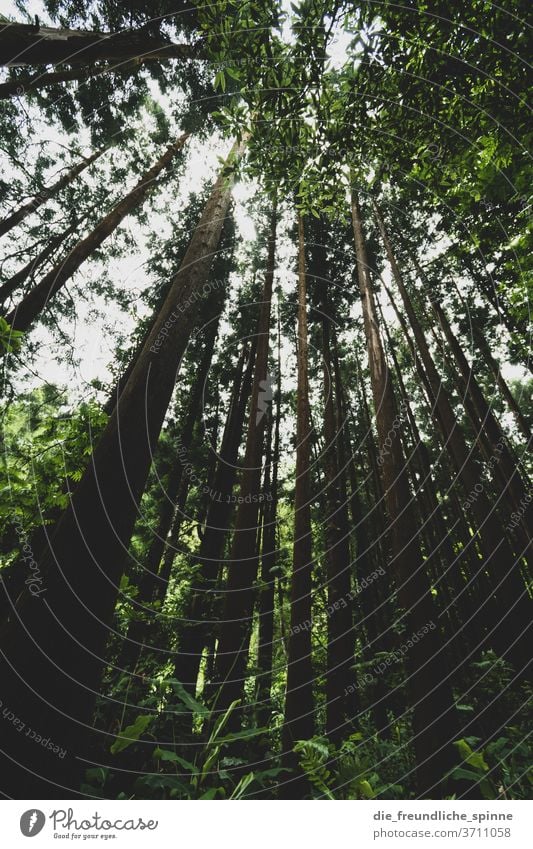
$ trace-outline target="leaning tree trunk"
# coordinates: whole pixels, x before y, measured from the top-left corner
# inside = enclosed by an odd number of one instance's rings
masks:
[[[24,220],[46,202],[57,195],[64,188],[71,184],[76,178],[80,174],[93,163],[108,149],[104,147],[79,163],[71,169],[51,186],[43,188],[44,189],[9,215],[0,222],[0,236],[4,235]]]
[[[180,59],[199,58],[200,54],[195,46],[186,44],[175,44],[161,37],[147,35],[143,30],[131,30],[114,33],[68,29],[57,29],[39,25],[2,22],[0,33],[0,65],[15,67],[27,65],[57,65],[66,64],[75,66],[86,65],[92,66],[94,62],[104,60],[115,62],[127,59],[137,59],[147,56],[153,59],[164,59],[175,58]]]
[[[185,133],[176,142],[172,144],[158,161],[142,177],[133,190],[104,217],[90,234],[77,244],[63,260],[58,264],[34,287],[26,295],[5,319],[14,330],[26,331],[38,317],[51,300],[80,267],[85,260],[92,255],[129,214],[144,201],[150,191],[154,188],[155,180],[164,169],[168,168],[189,137],[189,133]]]
[[[296,764],[293,749],[296,741],[312,738],[314,729],[313,675],[311,633],[312,611],[312,541],[311,518],[310,444],[311,436],[308,370],[308,342],[304,219],[300,213],[298,219],[298,335],[297,360],[296,479],[295,483],[293,565],[291,593],[291,620],[288,645],[288,657],[284,720],[282,735],[282,761],[288,768],[294,768]],[[284,785],[284,795],[298,797],[304,784],[298,776]]]
[[[532,437],[531,428],[523,413],[513,395],[510,388],[502,374],[500,365],[493,355],[482,330],[473,323],[472,326],[474,338],[477,347],[494,377],[500,390],[502,396],[515,419],[517,426],[529,445]]]
[[[142,56],[129,61],[121,60],[117,63],[112,63],[101,66],[87,67],[47,73],[38,73],[30,76],[24,75],[10,79],[4,83],[0,84],[0,99],[5,99],[16,96],[21,96],[68,81],[74,81],[80,84],[91,78],[109,73],[116,73],[122,76],[131,76],[151,62],[163,61],[163,56],[158,60],[148,56]]]
[[[533,554],[531,547],[533,527],[533,505],[528,499],[528,491],[521,477],[517,460],[512,455],[507,439],[487,402],[474,374],[441,306],[433,296],[431,298],[432,305],[453,356],[462,379],[461,383],[466,397],[469,397],[474,429],[483,433],[487,447],[487,459],[502,500],[510,503],[506,518],[510,520],[510,512],[524,510],[524,515],[516,524],[515,534],[519,542],[519,551],[526,559],[531,570]]]
[[[418,541],[418,529],[409,488],[406,463],[395,425],[396,407],[392,383],[380,336],[358,200],[354,192],[352,199],[352,216],[357,258],[357,265],[368,351],[369,367],[375,408],[385,496],[393,554],[392,565],[400,607],[405,611],[408,635],[423,634],[406,655],[406,665],[409,675],[407,684],[413,711],[413,726],[418,788],[421,796],[431,796],[442,785],[443,777],[454,763],[452,740],[458,724],[447,668],[448,661],[441,638],[440,630]]]
[[[475,344],[489,372],[493,375],[500,390],[501,395],[515,419],[518,428],[525,438],[528,444],[531,440],[531,428],[520,408],[503,376],[500,365],[493,355],[484,333],[476,321],[471,321],[470,326]],[[410,250],[409,255],[421,280],[425,280],[425,274],[415,254]],[[469,314],[468,306],[456,283],[452,282],[453,287],[465,311],[465,316]]]
[[[24,598],[2,633],[3,660],[0,664],[4,689],[9,692],[10,709],[42,736],[51,738],[67,752],[63,760],[19,733],[15,740],[7,722],[0,723],[0,745],[5,757],[3,774],[9,777],[9,788],[4,788],[15,798],[60,798],[77,791],[80,773],[90,748],[92,715],[104,663],[104,654],[124,564],[154,451],[174,388],[176,372],[194,326],[200,300],[205,295],[209,273],[231,197],[233,164],[243,148],[235,146],[213,189],[157,321],[138,359],[116,408],[96,446],[91,461],[53,533],[49,535],[48,549],[39,565],[46,578],[41,598]]]
[[[468,563],[471,553],[462,549],[456,553],[452,543],[452,530],[447,526],[442,510],[433,476],[428,450],[421,437],[411,405],[409,395],[389,330],[380,309],[381,322],[385,332],[391,357],[394,365],[399,389],[407,416],[413,447],[412,463],[420,474],[420,481],[415,482],[425,517],[425,524],[430,542],[428,553],[428,560],[438,558],[442,562],[443,571],[437,575],[436,588],[438,593],[445,594],[451,592],[447,612],[454,625],[449,635],[456,663],[467,659],[463,646],[473,650],[483,642],[485,611],[478,608],[474,603],[464,574],[468,572]]]
[[[524,674],[530,663],[530,654],[527,644],[528,633],[531,627],[531,619],[525,585],[505,531],[480,479],[474,461],[455,416],[449,396],[435,365],[428,344],[406,288],[379,210],[374,202],[376,218],[396,285],[403,301],[406,313],[414,334],[418,352],[424,368],[431,401],[437,412],[436,419],[464,490],[476,524],[487,570],[492,577],[496,594],[501,603],[498,607],[487,597],[488,606],[493,608],[497,616],[492,627],[492,640],[499,648],[500,653],[514,664],[519,674]]]
[[[487,627],[487,623],[498,621],[499,613],[497,602],[494,592],[494,581],[488,573],[479,538],[466,518],[465,511],[470,505],[465,501],[460,502],[453,472],[454,467],[464,489],[464,496],[468,494],[461,474],[464,470],[459,470],[450,451],[446,434],[448,432],[443,424],[435,398],[446,391],[440,384],[438,395],[434,394],[423,364],[418,355],[418,349],[410,335],[405,319],[388,287],[383,284],[390,302],[396,314],[406,341],[411,351],[416,370],[425,391],[430,420],[437,422],[437,429],[441,434],[441,443],[444,450],[442,456],[450,458],[452,467],[445,469],[446,481],[446,492],[450,501],[451,515],[457,528],[457,537],[464,551],[462,558],[464,567],[466,555],[470,570],[465,572],[465,578],[476,609],[477,631],[479,638],[473,650],[478,653],[490,646],[499,646],[492,626]],[[437,389],[437,384],[433,384],[433,389]],[[455,426],[459,429],[459,424],[455,421]],[[466,455],[468,450],[464,442]],[[459,435],[464,440],[460,430]]]
[[[224,712],[233,701],[242,699],[252,623],[255,588],[258,570],[258,561],[256,541],[261,491],[261,476],[264,448],[264,439],[267,411],[271,398],[268,370],[269,342],[272,293],[275,268],[277,214],[275,203],[271,215],[267,261],[257,333],[257,350],[243,469],[241,476],[239,500],[231,552],[227,564],[228,574],[224,607],[215,666],[215,682],[219,687],[216,697],[216,710]],[[243,711],[234,711],[229,722],[233,725],[237,724]]]
[[[6,300],[31,277],[33,277],[35,271],[41,268],[51,257],[55,257],[58,249],[80,226],[93,210],[91,209],[81,218],[77,220],[63,232],[53,236],[39,254],[31,260],[3,284],[0,288],[0,304],[3,305]]]

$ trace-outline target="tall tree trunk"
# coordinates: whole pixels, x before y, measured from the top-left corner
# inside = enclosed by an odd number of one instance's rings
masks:
[[[79,268],[82,264],[109,236],[130,213],[144,201],[150,191],[154,188],[155,180],[164,169],[168,168],[189,137],[189,133],[185,133],[176,142],[172,144],[158,161],[142,177],[133,190],[102,219],[92,232],[76,245],[62,262],[58,264],[35,286],[27,294],[5,319],[16,330],[27,330],[37,318],[50,301]]]
[[[44,189],[5,218],[0,221],[0,236],[3,236],[24,220],[31,214],[69,185],[86,169],[98,159],[108,148],[105,147],[100,150],[95,152],[89,157],[84,159],[71,169],[52,185]]]
[[[261,475],[263,459],[265,426],[267,421],[267,412],[271,399],[271,391],[268,372],[269,342],[272,294],[275,266],[277,214],[275,203],[271,215],[267,262],[257,334],[257,351],[246,442],[244,466],[241,476],[240,491],[233,541],[228,564],[228,573],[223,618],[221,623],[215,668],[215,680],[221,684],[216,697],[216,710],[224,712],[233,701],[242,699],[252,622],[256,580],[258,572],[258,562],[256,542],[261,489]],[[235,725],[242,714],[241,710],[233,712],[230,722]]]
[[[298,326],[297,373],[296,469],[294,515],[293,567],[290,604],[291,608],[284,720],[282,735],[282,761],[286,766],[294,768],[296,764],[293,748],[297,741],[312,738],[314,730],[314,710],[311,630],[312,620],[312,553],[310,452],[311,428],[308,373],[308,342],[304,219],[300,213],[298,219]],[[297,798],[305,783],[298,777],[285,785],[285,794]]]
[[[210,500],[199,551],[192,561],[200,567],[199,577],[194,578],[181,629],[178,635],[178,651],[173,674],[193,696],[195,692],[201,656],[210,632],[214,630],[214,623],[207,621],[213,609],[212,599],[216,588],[220,564],[233,510],[232,495],[236,478],[239,447],[241,442],[246,410],[250,398],[255,360],[255,340],[249,352],[244,378],[242,371],[247,352],[244,348],[236,373],[230,406],[223,435],[219,458],[211,486]]]
[[[244,148],[235,146],[214,187],[157,320],[122,393],[117,406],[97,444],[90,463],[53,533],[49,537],[48,548],[40,564],[46,579],[42,597],[22,600],[2,634],[3,659],[0,668],[12,710],[27,724],[68,751],[63,761],[19,733],[15,741],[7,722],[0,723],[0,748],[5,754],[3,775],[9,775],[9,794],[15,798],[64,798],[66,790],[77,790],[80,770],[91,743],[90,725],[104,661],[104,654],[124,563],[153,456],[174,387],[178,367],[191,334],[230,202],[235,159]]]
[[[0,33],[0,65],[14,66],[31,65],[92,65],[95,61],[106,60],[115,62],[126,59],[137,59],[148,55],[151,59],[167,58],[187,59],[200,57],[198,49],[188,44],[175,44],[162,37],[150,36],[143,29],[124,31],[115,33],[66,29],[57,29],[39,25],[2,22]]]
[[[277,524],[279,460],[280,454],[281,392],[281,334],[279,314],[278,315],[278,340],[276,408],[275,421],[271,414],[268,443],[267,465],[265,475],[265,493],[268,499],[265,505],[263,532],[263,545],[261,557],[261,578],[263,586],[260,602],[258,649],[258,675],[256,697],[258,725],[268,724],[271,712],[270,700],[273,672],[275,592],[275,571],[277,560],[278,543]]]
[[[356,557],[355,572],[357,582],[366,581],[372,573],[381,570],[384,574],[358,591],[356,596],[363,618],[356,622],[356,627],[364,629],[365,640],[361,639],[363,660],[368,660],[380,651],[387,651],[391,643],[387,628],[393,617],[388,615],[390,593],[388,584],[382,585],[387,579],[379,549],[376,550],[376,536],[371,543],[371,524],[369,516],[365,511],[359,492],[358,478],[354,458],[350,456],[347,467],[350,486],[349,499],[350,513],[356,537]],[[371,710],[378,736],[388,740],[391,734],[387,711],[388,693],[381,675],[371,685]],[[338,361],[335,355],[335,366],[337,397],[341,398],[342,386]],[[358,710],[360,706],[360,698],[361,682],[357,681],[357,692],[353,695],[354,707]],[[342,397],[339,418],[345,419],[345,402]],[[343,435],[349,445],[348,432]]]
[[[375,215],[395,282],[401,296],[423,365],[431,398],[437,413],[436,418],[469,502],[478,532],[487,570],[492,575],[497,595],[503,605],[495,606],[487,597],[487,602],[497,616],[493,628],[493,641],[503,655],[514,664],[519,674],[523,674],[530,663],[530,655],[527,645],[527,635],[532,626],[525,586],[504,529],[487,495],[470,451],[455,416],[449,396],[441,380],[403,280],[380,212],[374,202]]]
[[[322,318],[322,345],[324,401],[324,430],[325,446],[324,451],[326,506],[325,530],[327,574],[328,634],[326,681],[326,733],[333,742],[339,743],[347,733],[347,727],[354,719],[355,704],[351,694],[355,693],[353,665],[354,661],[354,636],[352,615],[350,538],[348,524],[347,495],[344,477],[345,471],[339,462],[339,450],[342,455],[342,433],[338,430],[337,413],[334,395],[333,382],[334,371],[331,350],[331,323],[328,299],[326,294]]]
[[[407,633],[422,635],[405,656],[409,676],[407,684],[413,709],[413,726],[418,788],[422,797],[438,793],[445,774],[455,761],[451,742],[457,727],[457,719],[447,671],[448,662],[441,639],[439,626],[418,542],[418,530],[410,494],[405,459],[395,426],[396,408],[391,377],[386,361],[380,336],[358,200],[354,192],[352,199],[352,214],[359,281],[380,452],[386,504],[393,550],[393,569],[399,604],[406,614]]]

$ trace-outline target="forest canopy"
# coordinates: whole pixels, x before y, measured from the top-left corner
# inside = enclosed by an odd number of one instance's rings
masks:
[[[2,500],[0,516],[0,634],[2,794],[14,799],[523,799],[531,797],[531,483],[531,127],[527,60],[531,45],[526,2],[349,2],[345,0],[217,0],[208,4],[101,0],[19,0],[0,4],[0,356],[2,360]]]

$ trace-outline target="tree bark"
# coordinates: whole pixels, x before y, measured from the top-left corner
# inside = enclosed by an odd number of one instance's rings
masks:
[[[55,255],[58,249],[79,226],[82,222],[82,218],[74,222],[67,230],[52,237],[43,249],[38,255],[31,260],[3,284],[0,288],[0,304],[2,304],[20,287],[25,283],[27,279],[51,257]]]
[[[533,562],[531,558],[531,531],[533,527],[533,505],[528,499],[528,491],[521,477],[517,461],[513,456],[508,446],[507,439],[487,402],[474,374],[441,306],[435,297],[430,297],[432,305],[461,375],[464,391],[471,400],[474,429],[484,434],[488,448],[488,462],[493,470],[493,476],[505,508],[505,500],[510,501],[510,509],[506,518],[510,520],[510,513],[524,509],[523,518],[517,522],[515,533],[519,541],[519,551],[528,561],[530,568]]]
[[[313,675],[311,634],[312,620],[312,553],[310,451],[311,432],[308,372],[308,341],[304,218],[299,213],[298,220],[298,326],[297,371],[296,471],[294,513],[293,567],[290,604],[291,608],[284,721],[282,732],[282,761],[286,767],[295,767],[294,745],[299,740],[311,739],[314,731]],[[297,798],[303,786],[301,776],[285,784],[285,794]]]
[[[257,726],[268,724],[271,712],[270,699],[273,671],[274,644],[275,585],[276,581],[275,572],[278,556],[278,536],[277,532],[278,512],[278,487],[280,452],[281,398],[281,325],[278,307],[277,332],[277,381],[275,422],[271,416],[268,446],[267,467],[265,475],[265,493],[270,493],[270,499],[266,503],[263,530],[263,547],[261,559],[261,577],[264,588],[262,593],[259,617],[258,659],[257,704]]]
[[[329,304],[326,294],[322,317],[322,341],[324,408],[324,454],[326,506],[325,531],[327,573],[328,635],[326,679],[326,735],[337,744],[346,736],[348,725],[354,721],[355,702],[352,696],[355,692],[354,653],[354,635],[352,614],[350,541],[344,466],[339,463],[339,448],[342,454],[342,434],[339,430],[333,384],[334,372],[331,349],[331,320],[329,316]]]
[[[448,604],[443,607],[451,622],[447,634],[457,664],[465,657],[464,646],[473,649],[482,644],[483,624],[485,613],[474,604],[464,574],[468,574],[468,562],[471,552],[462,548],[456,553],[452,545],[453,529],[447,526],[440,504],[427,447],[422,440],[411,405],[408,393],[387,324],[380,309],[381,323],[385,332],[410,430],[413,450],[409,465],[419,476],[413,475],[413,488],[420,502],[422,525],[427,531],[428,541],[428,560],[439,560],[443,570],[436,569],[435,585],[438,593],[445,596]]]
[[[87,258],[92,255],[119,225],[125,217],[144,201],[148,194],[154,187],[155,180],[164,169],[168,168],[176,155],[183,147],[190,134],[186,133],[171,145],[163,155],[143,176],[132,191],[103,218],[91,233],[77,244],[63,261],[57,265],[35,286],[27,294],[5,319],[13,329],[27,331],[50,301],[80,267]]]
[[[532,437],[530,426],[513,395],[507,383],[502,374],[500,365],[493,355],[482,331],[479,327],[473,323],[472,326],[475,342],[489,369],[492,373],[500,390],[502,397],[506,402],[510,411],[514,417],[517,425],[529,445]]]
[[[9,66],[38,65],[91,65],[97,61],[105,60],[114,62],[127,59],[137,59],[147,56],[153,59],[182,59],[201,58],[198,49],[193,45],[172,43],[162,37],[149,36],[143,29],[115,33],[65,29],[58,29],[38,25],[3,22],[0,32],[0,65]]]

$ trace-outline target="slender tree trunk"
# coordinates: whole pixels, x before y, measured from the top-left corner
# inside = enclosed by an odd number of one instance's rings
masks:
[[[275,592],[275,576],[271,573],[276,564],[276,506],[274,489],[275,485],[273,467],[273,451],[271,443],[268,451],[263,492],[266,499],[263,515],[261,558],[261,588],[258,604],[258,645],[256,695],[256,711],[259,726],[266,724],[271,713],[270,698],[272,678]],[[272,436],[272,428],[268,437]]]
[[[56,741],[67,753],[63,760],[19,734],[15,740],[7,723],[0,723],[0,746],[5,758],[3,774],[9,777],[8,793],[15,798],[64,798],[66,790],[77,792],[80,770],[91,745],[90,725],[104,661],[104,654],[124,563],[155,448],[174,387],[178,367],[191,334],[230,203],[234,162],[243,149],[235,146],[214,187],[162,309],[115,410],[97,444],[88,467],[53,533],[49,537],[49,547],[40,564],[46,581],[41,598],[24,598],[3,632],[0,645],[4,656],[0,666],[4,686],[10,695],[10,708],[28,725]],[[25,770],[31,765],[33,775]]]
[[[43,188],[44,189],[10,214],[0,222],[0,236],[4,235],[18,225],[50,199],[55,197],[62,190],[73,182],[79,175],[99,158],[107,149],[105,147],[100,150],[95,152],[89,157],[84,159],[65,174],[51,186]]]
[[[475,342],[487,365],[494,377],[500,390],[502,396],[515,419],[517,426],[529,444],[532,436],[530,426],[513,395],[507,383],[502,374],[500,365],[494,357],[486,340],[482,330],[473,323],[472,326]]]
[[[476,346],[484,361],[488,371],[492,373],[500,390],[501,395],[515,419],[517,426],[529,444],[531,437],[531,430],[530,425],[524,416],[501,372],[500,365],[492,353],[483,331],[475,321],[471,321],[470,326]],[[416,254],[409,250],[409,256],[422,280],[426,280],[426,275],[417,258]],[[469,312],[468,307],[463,296],[455,282],[453,282],[453,288],[463,307],[467,316]]]
[[[386,651],[391,639],[387,634],[386,620],[393,621],[386,611],[390,594],[390,589],[379,547],[370,542],[370,520],[364,509],[359,492],[358,477],[354,456],[351,451],[346,399],[339,361],[336,335],[333,331],[333,359],[336,407],[336,424],[338,435],[338,464],[341,477],[341,498],[348,505],[355,537],[354,558],[354,585],[355,601],[352,613],[355,629],[359,634],[362,654],[365,660],[376,652]],[[373,695],[371,707],[376,729],[381,737],[390,738],[390,732],[386,709],[387,696],[383,680],[378,679],[372,689]],[[348,704],[352,717],[359,713],[361,684],[352,672],[352,680],[347,682],[350,693]],[[373,573],[380,576],[366,585]],[[349,494],[345,478],[349,481]]]
[[[271,415],[269,432],[267,462],[264,491],[266,496],[263,530],[263,544],[261,558],[261,578],[263,586],[260,599],[258,651],[258,673],[256,697],[258,725],[268,724],[271,713],[270,698],[272,683],[275,595],[275,572],[277,561],[277,526],[278,480],[280,443],[281,401],[281,354],[279,316],[278,318],[278,348],[276,410],[275,421]]]
[[[24,75],[0,84],[0,99],[5,99],[16,96],[21,96],[65,82],[74,81],[80,84],[92,78],[109,73],[116,73],[122,76],[129,76],[134,74],[151,62],[158,61],[165,61],[163,56],[158,60],[148,56],[144,56],[128,61],[123,60],[116,63],[112,63],[102,66],[86,67],[82,69],[78,67],[70,70],[34,74],[30,76]]]
[[[298,317],[297,384],[296,464],[293,564],[291,595],[291,615],[288,648],[287,683],[286,688],[284,722],[282,733],[282,762],[289,767],[295,768],[293,748],[297,741],[312,738],[314,730],[314,708],[311,630],[312,620],[312,541],[311,518],[310,441],[311,437],[308,369],[308,340],[304,219],[300,213],[298,219]],[[285,795],[294,794],[296,799],[304,784],[298,777],[285,785]]]
[[[415,339],[429,387],[429,393],[437,413],[436,417],[447,448],[450,452],[457,474],[462,483],[476,524],[487,569],[493,578],[496,593],[503,605],[497,606],[487,601],[497,615],[493,628],[493,642],[498,646],[500,653],[514,664],[519,674],[524,674],[530,663],[530,653],[527,645],[531,619],[525,585],[504,529],[486,493],[473,459],[472,453],[468,448],[453,411],[450,399],[434,363],[429,347],[405,286],[382,218],[374,203],[376,217],[396,285],[400,293]]]
[[[406,612],[407,634],[422,634],[406,655],[406,665],[409,675],[407,684],[413,709],[413,728],[419,793],[423,796],[438,794],[444,775],[453,764],[455,757],[451,743],[457,728],[457,720],[451,688],[447,676],[448,662],[441,639],[439,626],[418,542],[418,530],[409,489],[406,464],[395,424],[396,408],[391,378],[386,361],[380,336],[358,200],[353,193],[352,213],[358,272],[378,435],[386,504],[393,550],[393,568],[399,604]]]
[[[242,699],[252,622],[255,588],[258,571],[256,540],[261,489],[261,473],[263,460],[265,427],[267,420],[267,412],[271,399],[271,391],[268,372],[269,340],[272,292],[275,268],[277,213],[275,203],[271,215],[267,262],[257,334],[257,353],[246,442],[244,465],[241,477],[239,501],[232,547],[228,565],[228,575],[224,608],[215,667],[215,680],[221,684],[216,699],[216,711],[225,711],[233,701]],[[236,724],[243,711],[233,711],[230,724]]]
[[[91,233],[78,243],[61,263],[57,265],[35,286],[27,294],[5,319],[16,330],[27,330],[38,317],[51,300],[80,267],[87,258],[91,256],[128,215],[144,201],[150,191],[154,188],[155,180],[164,169],[168,168],[177,154],[183,147],[189,135],[185,133],[167,149],[164,155],[143,176],[134,189],[103,218]]]
[[[129,59],[137,59],[147,56],[153,59],[168,58],[187,59],[200,57],[197,47],[186,44],[175,44],[161,37],[150,36],[143,30],[132,30],[115,33],[53,28],[38,25],[3,22],[0,32],[0,65],[14,66],[31,65],[91,65],[97,61],[105,60],[114,62]]]
[[[326,513],[325,526],[328,602],[328,637],[326,683],[326,733],[332,741],[338,743],[346,736],[348,723],[353,722],[355,705],[351,696],[355,691],[355,677],[352,667],[354,663],[354,636],[352,616],[350,539],[348,526],[347,497],[343,468],[339,463],[339,451],[342,434],[338,431],[333,385],[333,367],[331,351],[331,321],[329,317],[329,305],[326,298],[322,320],[322,344],[324,400],[324,436],[325,440],[324,459],[326,482]]]
[[[47,260],[56,255],[58,249],[80,226],[89,213],[75,222],[63,232],[58,234],[50,239],[42,251],[4,283],[0,288],[0,304],[2,304],[20,287],[39,269],[45,264]]]
[[[225,540],[230,529],[230,521],[233,510],[232,495],[237,473],[238,450],[241,442],[246,410],[250,396],[255,358],[255,341],[249,353],[244,378],[242,374],[246,350],[242,353],[236,373],[230,406],[222,440],[219,459],[211,486],[210,501],[199,551],[192,561],[200,566],[200,576],[193,579],[183,624],[178,635],[178,652],[175,664],[174,675],[193,696],[195,692],[199,667],[203,651],[210,632],[214,630],[214,623],[207,621],[213,610],[213,600]]]

